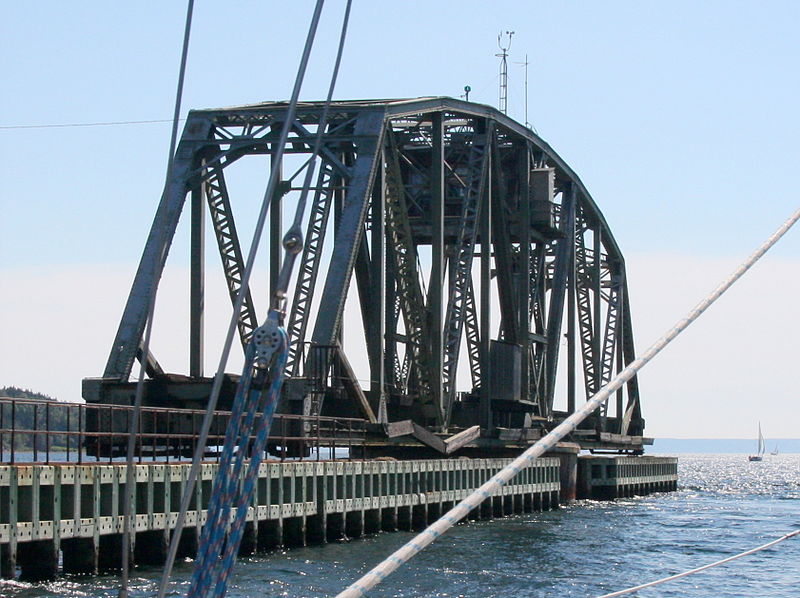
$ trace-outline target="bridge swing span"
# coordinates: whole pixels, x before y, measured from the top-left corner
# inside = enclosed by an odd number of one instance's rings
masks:
[[[467,444],[501,452],[518,441],[534,441],[560,422],[633,360],[635,354],[624,258],[602,214],[577,176],[543,140],[493,108],[449,98],[420,99],[334,102],[321,137],[321,168],[312,188],[297,281],[290,290],[286,313],[290,350],[279,412],[307,416],[361,417],[373,427],[366,454],[402,454],[412,445],[425,454],[449,454]],[[276,160],[279,130],[287,119],[287,103],[274,103],[190,112],[175,159],[103,376],[84,380],[84,398],[93,403],[130,404],[130,372],[140,352],[146,316],[147,290],[158,283],[180,216],[190,196],[192,261],[191,265],[188,373],[164,373],[153,352],[147,354],[144,405],[203,408],[213,383],[203,372],[204,210],[208,211],[232,301],[240,290],[244,258],[226,177],[245,156],[270,156],[273,169],[300,163],[311,153],[325,103],[298,104],[280,163]],[[636,377],[572,435],[582,447],[641,451],[646,440]],[[301,190],[283,174],[271,199],[268,242],[270,285],[279,282],[283,210],[293,206]],[[258,322],[256,301],[246,287],[236,329],[243,345],[248,342]],[[237,375],[226,376],[219,407],[230,407]],[[303,455],[307,425],[299,427],[291,451]],[[344,323],[347,299],[359,314]],[[366,385],[355,371],[366,360]]]

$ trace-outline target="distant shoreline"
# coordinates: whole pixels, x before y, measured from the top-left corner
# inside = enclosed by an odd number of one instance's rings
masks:
[[[756,452],[756,441],[752,439],[688,439],[666,438],[655,438],[654,445],[646,449],[646,454],[658,454],[681,453],[751,454]],[[768,455],[777,447],[780,454],[800,453],[800,439],[768,439],[766,443]]]

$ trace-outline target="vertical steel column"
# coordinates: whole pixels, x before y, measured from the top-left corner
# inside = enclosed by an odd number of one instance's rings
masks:
[[[529,382],[531,337],[530,336],[530,277],[529,273],[532,267],[531,260],[531,191],[530,187],[531,165],[529,144],[526,143],[521,153],[519,162],[520,200],[521,201],[519,238],[520,242],[520,269],[518,275],[519,284],[517,289],[518,327],[522,358],[521,365],[520,386],[525,400],[529,400],[530,386]]]
[[[372,328],[366,332],[374,338],[368,346],[372,351],[370,358],[370,392],[373,403],[373,409],[377,414],[379,423],[388,423],[388,417],[386,403],[386,363],[384,362],[386,325],[384,317],[386,309],[386,265],[385,194],[384,151],[380,150],[372,198],[371,247],[371,273],[370,277],[373,287],[371,306],[370,304]]]
[[[543,415],[548,416],[552,411],[554,397],[564,304],[566,293],[568,273],[574,264],[575,228],[575,218],[577,195],[575,184],[570,182],[563,188],[562,211],[562,231],[563,237],[558,241],[548,314],[546,374],[546,395],[547,399]]]
[[[383,370],[390,375],[388,383],[391,387],[391,391],[395,393],[401,392],[403,385],[401,374],[401,368],[397,351],[397,332],[399,317],[399,308],[395,286],[395,266],[385,245],[385,273],[383,294],[384,306],[384,324],[386,333],[384,341],[385,351],[383,359]],[[385,181],[386,175],[385,151],[381,151],[384,155],[382,163],[384,186],[384,202],[386,201],[385,194]],[[387,241],[390,239],[387,232]]]
[[[530,318],[533,323],[533,331],[537,337],[531,351],[530,400],[541,406],[544,399],[544,370],[546,361],[545,357],[547,352],[546,337],[547,324],[544,317],[546,288],[547,284],[547,267],[546,263],[547,251],[547,241],[538,241],[533,256],[534,261],[532,265],[530,287],[531,291],[530,306]]]
[[[591,277],[593,300],[593,346],[594,368],[594,380],[593,388],[595,392],[600,389],[603,384],[603,379],[602,372],[603,368],[602,363],[603,353],[601,349],[603,340],[602,334],[601,317],[602,289],[601,283],[602,275],[601,267],[602,237],[602,228],[596,224],[592,231],[593,237],[593,245],[594,261],[591,270]],[[587,400],[591,397],[586,396]]]
[[[614,368],[615,358],[621,345],[620,336],[620,316],[621,312],[620,305],[622,281],[621,270],[621,264],[612,262],[609,257],[608,271],[610,280],[608,284],[607,301],[607,311],[605,325],[605,333],[603,339],[600,363],[602,372],[597,387],[602,387],[610,381],[614,375]],[[597,431],[607,431],[607,418],[610,402],[606,402],[598,409]]]
[[[342,177],[333,175],[332,165],[325,159],[321,164],[313,199],[309,213],[302,255],[299,264],[299,270],[296,280],[287,329],[290,345],[286,372],[292,376],[298,376],[308,324],[310,319],[312,302],[323,250],[334,189],[337,185],[342,184]]]
[[[205,255],[204,249],[205,229],[204,194],[202,187],[207,183],[203,182],[192,187],[191,192],[190,271],[190,322],[189,373],[190,377],[199,378],[203,376],[204,347],[204,299]]]
[[[620,434],[625,434],[627,431],[623,429],[624,414],[623,405],[624,394],[622,385],[617,391],[615,395],[616,416],[618,423],[616,432]],[[618,375],[624,368],[623,344],[618,336],[618,338],[615,349],[616,359],[616,371],[612,375]],[[618,318],[617,326],[621,326],[621,323]],[[620,293],[623,291],[621,286]]]
[[[496,154],[492,150],[497,144],[496,135],[491,135],[488,141],[487,154],[488,167],[486,175],[488,179],[482,199],[483,204],[480,214],[479,230],[480,236],[480,332],[482,375],[479,405],[479,423],[482,429],[489,432],[493,427],[490,390],[492,373],[489,356],[491,333],[491,267],[492,245],[492,202],[493,176],[492,160]]]
[[[565,265],[567,269],[567,311],[567,352],[566,356],[567,374],[567,413],[575,413],[576,399],[576,325],[577,297],[577,284],[578,286],[576,263],[575,238],[576,230],[574,225],[569,232],[565,231],[566,238],[572,237],[571,245],[572,249]],[[577,206],[573,209],[577,211]]]
[[[462,202],[458,231],[453,245],[452,272],[443,336],[444,347],[443,380],[445,399],[444,428],[448,425],[455,400],[457,370],[466,311],[468,290],[472,275],[472,266],[480,219],[480,212],[486,191],[486,184],[491,145],[494,135],[492,123],[481,119],[474,122],[472,145],[468,150],[467,162],[468,172],[468,182]]]
[[[444,204],[445,200],[444,171],[444,135],[443,112],[436,112],[432,117],[432,144],[430,181],[432,234],[431,241],[431,269],[428,298],[429,303],[428,307],[430,320],[429,330],[431,346],[431,382],[432,400],[443,413],[445,409],[442,374],[444,361],[443,352],[443,331],[442,302],[444,279]]]
[[[280,179],[270,200],[270,222],[269,245],[270,264],[269,279],[270,296],[274,296],[281,267],[282,249],[282,198],[284,190],[282,178],[282,163],[278,164],[276,174]],[[271,147],[270,156],[270,168],[273,168],[274,163],[278,149],[276,141]]]

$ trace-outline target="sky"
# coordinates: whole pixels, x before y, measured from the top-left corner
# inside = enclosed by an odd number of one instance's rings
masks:
[[[460,95],[469,84],[471,101],[498,105],[498,32],[514,30],[509,60],[509,115],[525,122],[524,61],[528,63],[528,121],[580,176],[605,216],[626,258],[637,349],[642,352],[765,240],[800,204],[793,179],[800,159],[800,118],[797,111],[800,5],[793,2],[647,2],[413,1],[355,0],[336,98],[343,99]],[[169,140],[170,123],[41,127],[55,125],[168,120],[172,115],[186,4],[82,2],[4,3],[0,20],[0,208],[0,385],[28,387],[65,400],[79,400],[81,378],[101,375],[163,184]],[[795,437],[800,395],[794,379],[800,347],[800,323],[795,316],[800,282],[800,230],[792,230],[738,285],[639,375],[647,434],[658,437],[753,438],[759,420],[768,438]],[[182,111],[288,99],[314,2],[196,1]],[[164,278],[153,348],[168,368],[185,372],[178,339],[186,333],[172,316],[183,291],[187,252],[182,247],[169,257],[175,280]],[[311,100],[325,97],[344,2],[328,0],[301,98]],[[267,179],[254,168],[252,181],[242,187],[256,199]],[[224,297],[211,296],[208,310],[223,306]]]

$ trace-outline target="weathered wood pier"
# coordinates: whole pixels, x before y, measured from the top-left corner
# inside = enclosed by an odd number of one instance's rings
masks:
[[[381,531],[420,530],[492,476],[511,460],[506,458],[453,458],[449,459],[344,461],[269,461],[260,465],[256,492],[250,511],[240,554],[358,537]],[[0,552],[3,576],[35,580],[52,579],[60,573],[89,575],[121,568],[125,464],[0,465]],[[576,479],[578,495],[600,498],[675,489],[677,459],[646,457],[579,457],[567,449],[556,456],[539,459],[471,515],[483,519],[555,508],[575,496]],[[163,564],[190,468],[188,463],[151,463],[135,464],[135,486],[131,489],[135,516],[132,537],[134,562],[139,565]],[[213,462],[203,465],[181,538],[180,556],[194,557],[218,465]]]
[[[578,483],[576,495],[580,498],[603,499],[621,498],[658,492],[676,491],[677,487],[677,457],[638,457],[599,455],[587,455],[579,459],[577,474]]]

